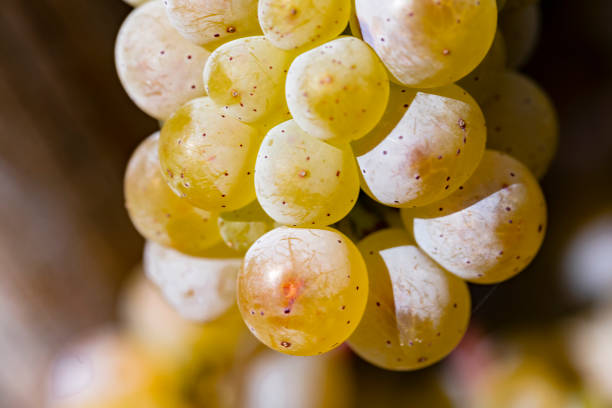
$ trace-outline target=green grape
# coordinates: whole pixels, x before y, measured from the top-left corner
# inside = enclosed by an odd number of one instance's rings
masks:
[[[386,229],[370,235],[357,245],[365,260],[369,277],[369,297],[365,313],[359,325],[349,340],[349,345],[356,353],[367,361],[382,368],[393,370],[416,370],[432,364],[447,356],[457,345],[466,331],[470,315],[470,295],[465,282],[443,270],[423,252],[417,246],[406,231],[398,229]]]
[[[373,47],[393,76],[402,84],[412,87],[427,88],[444,86],[454,82],[468,74],[484,59],[495,37],[497,18],[496,0],[465,1],[455,0],[402,0],[392,1],[366,0],[356,0],[356,11],[364,40]]]
[[[351,13],[349,19],[349,28],[352,36],[356,37],[360,39],[363,39],[359,25],[359,21],[357,17],[355,6],[355,0],[351,0],[352,5],[351,9]]]
[[[505,40],[507,52],[507,65],[511,68],[518,68],[524,65],[532,55],[536,47],[539,40],[541,25],[541,18],[539,4],[526,5],[522,7],[510,7],[509,3],[502,14],[501,12],[499,22],[500,28]]]
[[[152,242],[148,242],[145,247],[143,259],[144,270],[147,276],[158,285],[167,300],[178,312],[181,316],[192,321],[203,322],[212,321],[226,312],[235,301],[235,281],[242,262],[242,258],[202,258],[189,256]]]
[[[258,339],[271,348],[284,353],[295,355],[310,355],[321,354],[337,347],[350,336],[362,317],[368,296],[368,278],[363,259],[354,244],[347,237],[332,229],[308,229],[281,227],[268,233],[255,242],[246,254],[243,266],[238,278],[238,306],[247,325]]]
[[[470,177],[476,168],[485,150],[486,132],[484,117],[477,103],[464,91],[456,85],[420,92],[393,85],[387,110],[376,128],[365,137],[352,144],[361,171],[362,187],[369,196],[383,204],[395,207],[412,207],[426,205],[448,196]]]
[[[537,178],[541,178],[546,172],[555,154],[557,148],[559,133],[556,111],[552,103],[545,92],[534,82],[522,74],[511,72],[507,72],[499,76],[494,97],[482,106],[489,131],[487,143],[488,147],[510,154],[525,164]]]
[[[176,30],[185,38],[196,44],[202,45],[211,50],[224,42],[230,41],[238,38],[261,33],[257,17],[257,0],[164,0],[169,20]]]
[[[210,98],[205,97],[194,100],[183,106],[168,119],[162,128],[159,146],[159,155],[164,177],[174,192],[198,207],[212,211],[231,211],[247,204],[255,198],[253,179],[255,161],[260,142],[260,134],[256,128],[224,114],[222,110],[214,104]]]
[[[221,241],[217,221],[217,215],[194,207],[186,201],[175,195],[165,182],[159,164],[158,147],[159,133],[155,133],[144,141],[136,150],[129,162],[125,175],[124,186],[126,207],[132,222],[141,235],[150,240],[188,254],[195,255],[203,254],[206,250]]]
[[[286,50],[319,45],[333,39],[342,33],[348,23],[351,7],[350,0],[260,0],[258,10],[258,15],[261,27],[267,39],[275,46]]]
[[[215,50],[208,59],[204,71],[204,83],[209,96],[217,105],[224,106],[228,114],[244,122],[254,122],[259,120],[263,117],[274,113],[284,105],[284,88],[287,71],[294,57],[292,53],[276,48],[264,37],[258,36],[239,39],[225,44]]]
[[[218,223],[223,241],[230,247],[241,252],[246,252],[257,239],[266,233],[278,226],[265,212],[256,199],[250,204],[240,209],[230,212],[220,214]]]
[[[362,41],[353,37],[342,37],[304,53],[297,57],[291,66],[287,77],[286,90],[287,103],[292,115],[299,126],[311,135],[321,139],[341,138],[347,140],[352,140],[360,138],[373,128],[383,115],[389,94],[389,82],[384,68],[372,50]]]
[[[346,143],[331,144],[313,137],[301,130],[295,122],[291,120],[275,127],[265,136],[259,151],[255,168],[255,186],[258,201],[269,216],[281,224],[297,226],[326,226],[338,221],[347,215],[356,202],[359,192],[359,178],[356,164],[350,146]]]
[[[543,240],[546,224],[546,204],[541,190],[536,180],[527,167],[511,157],[496,151],[487,150],[478,168],[472,177],[454,193],[445,199],[425,207],[403,211],[402,216],[406,219],[414,218],[413,222],[415,239],[421,248],[445,269],[464,279],[476,283],[487,284],[501,282],[515,275],[525,268],[537,253]]]
[[[162,1],[155,0],[147,3],[133,11],[124,22],[118,34],[115,49],[115,59],[118,75],[127,93],[137,106],[147,114],[159,120],[165,120],[177,109],[189,100],[205,95],[205,90],[201,74],[210,53],[182,38],[171,26],[166,15]]]

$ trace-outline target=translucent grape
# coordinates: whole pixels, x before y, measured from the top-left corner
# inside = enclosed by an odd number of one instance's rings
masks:
[[[497,15],[496,0],[465,1],[449,0],[436,1],[426,0],[400,0],[396,1],[356,0],[356,10],[363,39],[372,46],[394,77],[406,86],[424,88],[444,86],[456,81],[469,73],[482,61],[493,41],[496,29]]]
[[[191,43],[180,36],[169,23],[162,1],[149,2],[134,10],[124,22],[118,35],[115,48],[115,59],[118,75],[127,93],[137,106],[149,115],[157,119],[164,120],[183,104],[192,99],[205,95],[205,91],[201,73],[209,56],[209,52]]]
[[[499,76],[495,89],[495,96],[482,106],[489,131],[487,143],[488,147],[507,153],[518,159],[526,165],[537,178],[541,178],[546,172],[556,152],[559,134],[557,117],[554,107],[547,95],[535,82],[518,73],[507,72]]]
[[[353,37],[342,37],[304,53],[297,57],[289,69],[286,86],[287,103],[292,115],[299,126],[311,135],[321,139],[342,138],[346,140],[352,140],[360,138],[373,128],[383,115],[389,94],[389,82],[384,68],[372,50],[362,41]]]
[[[284,103],[284,88],[287,72],[294,57],[293,53],[282,50],[274,46],[262,36],[238,39],[225,44],[215,50],[208,60],[204,70],[204,81],[209,97],[219,105],[225,107],[227,113],[242,121],[253,122],[276,112]]]
[[[240,209],[230,212],[222,213],[219,218],[219,226],[222,238],[229,247],[241,252],[246,252],[255,241],[266,233],[278,226],[265,212],[256,199],[250,204]]]
[[[212,211],[230,211],[241,207],[252,201],[255,197],[253,178],[254,167],[261,136],[256,128],[224,114],[208,97],[194,100],[181,107],[172,117],[167,120],[161,132],[159,147],[159,153],[164,177],[175,193],[185,198],[195,206]]]
[[[349,337],[359,322],[364,311],[368,294],[368,278],[363,259],[352,242],[343,235],[332,229],[307,229],[280,227],[261,237],[247,252],[238,280],[238,305],[244,319],[254,335],[266,345],[278,351],[295,355],[312,355],[324,353],[338,346]]]
[[[537,253],[543,240],[546,224],[546,206],[543,194],[536,180],[527,167],[511,157],[496,151],[487,150],[478,168],[472,177],[454,193],[445,199],[425,207],[411,210],[402,210],[404,218],[413,218],[414,236],[420,247],[445,269],[464,279],[476,283],[496,283],[510,278],[525,268]]]
[[[349,340],[349,345],[356,353],[369,362],[383,368],[393,370],[414,370],[433,364],[449,354],[457,345],[466,331],[470,315],[470,295],[465,282],[443,270],[423,252],[418,248],[408,233],[399,229],[386,229],[370,235],[358,244],[367,266],[370,284],[368,304],[361,322]]]
[[[539,40],[541,25],[541,18],[539,4],[533,4],[520,7],[510,7],[509,3],[500,15],[499,25],[505,40],[507,52],[507,65],[511,68],[517,68],[522,66],[526,63],[533,53]]]
[[[351,0],[261,0],[259,3],[258,14],[261,27],[266,37],[277,47],[288,50],[303,47],[312,47],[331,40],[341,34],[347,25],[351,8]]]
[[[159,163],[158,149],[159,133],[155,133],[144,141],[135,151],[129,162],[125,176],[124,184],[126,207],[131,220],[141,235],[150,240],[188,254],[197,255],[201,254],[221,240],[217,223],[217,215],[194,207],[186,201],[175,195],[167,185],[162,175]]]
[[[257,0],[164,0],[168,16],[172,25],[183,37],[195,43],[212,49],[224,42],[243,37],[260,33],[259,24],[257,18]]]
[[[383,118],[374,130],[365,137],[353,143],[362,179],[362,187],[368,195],[383,204],[396,207],[406,207],[423,206],[448,196],[470,177],[476,168],[485,150],[486,130],[483,114],[475,101],[464,91],[456,85],[420,92],[392,85],[389,104]]]
[[[276,127],[267,134],[262,143],[257,159],[255,171],[255,184],[257,199],[266,213],[276,221],[285,225],[324,226],[337,222],[349,212],[356,202],[359,192],[359,180],[357,167],[350,146],[346,143],[330,144],[310,136],[299,128],[292,119]]]

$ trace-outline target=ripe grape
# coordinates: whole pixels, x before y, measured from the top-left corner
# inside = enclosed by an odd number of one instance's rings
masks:
[[[224,241],[229,247],[241,252],[246,252],[257,239],[266,233],[278,226],[265,212],[261,207],[258,201],[254,200],[251,204],[237,210],[220,214],[218,223],[221,235]]]
[[[534,4],[517,7],[511,7],[509,3],[500,15],[499,26],[505,40],[507,52],[507,65],[511,68],[518,68],[525,64],[532,55],[539,40],[541,25],[541,18],[539,4]]]
[[[488,147],[507,153],[518,159],[526,165],[537,178],[541,178],[546,172],[555,154],[558,141],[558,123],[555,109],[547,95],[536,83],[523,75],[512,72],[506,72],[498,77],[494,97],[489,100],[482,106],[489,131],[487,143]]]
[[[350,336],[362,317],[368,296],[368,280],[364,262],[355,245],[347,237],[332,229],[308,229],[281,227],[268,233],[255,242],[246,254],[243,266],[238,278],[238,305],[244,319],[255,336],[268,346],[278,351],[295,355],[312,355],[324,353],[338,346]]]
[[[537,253],[543,240],[546,224],[546,204],[540,187],[529,169],[515,159],[500,152],[487,150],[474,175],[454,193],[445,199],[425,207],[403,211],[403,218],[413,218],[414,236],[420,247],[445,269],[468,281],[485,284],[501,282],[515,275],[525,268]]]
[[[259,4],[258,15],[261,27],[267,39],[275,46],[286,50],[304,47],[313,47],[333,39],[342,33],[348,23],[351,7],[351,0],[261,0]]]
[[[258,36],[239,39],[225,44],[215,50],[208,59],[204,71],[204,83],[209,96],[217,105],[224,106],[227,113],[244,122],[253,122],[273,113],[284,105],[284,88],[287,72],[294,56],[292,53],[280,49],[272,45],[265,37]]]
[[[258,154],[255,170],[255,186],[258,201],[269,216],[279,223],[297,226],[325,226],[337,222],[349,212],[356,202],[359,192],[359,180],[357,168],[350,146],[344,142],[331,144],[313,137],[299,128],[295,121],[291,120],[275,127],[265,136]]]
[[[208,57],[209,52],[191,43],[180,36],[170,25],[162,1],[151,1],[134,10],[124,22],[118,35],[115,48],[115,58],[117,71],[122,84],[129,96],[139,108],[149,115],[160,120],[165,120],[183,104],[192,99],[205,95],[205,91],[201,73]]]
[[[124,2],[134,7],[137,7],[150,0],[124,0]]]
[[[124,184],[126,207],[131,220],[141,235],[150,240],[188,254],[199,255],[217,243],[221,240],[217,223],[217,215],[194,207],[186,201],[175,195],[167,185],[162,175],[159,163],[158,149],[159,133],[155,133],[144,141],[135,151],[129,162],[125,176]]]
[[[196,44],[212,49],[224,42],[243,37],[256,34],[260,32],[257,16],[257,0],[164,0],[169,19],[174,28],[185,38]]]
[[[445,271],[419,249],[407,232],[399,229],[386,229],[370,235],[358,244],[367,266],[369,278],[369,297],[365,313],[359,325],[349,340],[349,345],[356,353],[369,362],[383,368],[393,370],[414,370],[433,364],[449,354],[457,345],[466,331],[470,315],[470,295],[466,283]]]
[[[195,206],[212,211],[229,211],[242,207],[255,199],[253,175],[256,156],[260,141],[260,135],[256,128],[224,114],[222,110],[214,104],[210,98],[205,97],[191,101],[183,106],[168,119],[162,128],[159,146],[159,154],[164,177],[175,193],[185,198]]]
[[[464,91],[455,85],[420,92],[392,85],[389,104],[383,118],[374,130],[365,137],[353,143],[362,179],[362,187],[369,196],[383,204],[395,207],[412,207],[426,205],[448,196],[470,177],[476,168],[485,150],[486,130],[483,114],[475,101]]]
[[[456,81],[469,73],[482,61],[493,41],[496,29],[497,15],[496,0],[465,1],[449,0],[436,1],[428,0],[400,0],[396,1],[356,0],[356,11],[364,41],[371,45],[394,77],[402,84],[412,87],[427,88],[444,86]]]
[[[372,50],[362,41],[353,37],[342,37],[304,53],[297,57],[291,66],[287,77],[286,90],[287,103],[293,117],[299,126],[312,136],[322,139],[341,138],[345,140],[352,140],[360,138],[373,128],[383,115],[389,94],[389,82],[384,68]]]

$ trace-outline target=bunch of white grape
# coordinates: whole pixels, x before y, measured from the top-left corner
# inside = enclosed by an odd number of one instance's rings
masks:
[[[546,172],[557,148],[558,129],[556,114],[548,97],[533,81],[513,69],[523,63],[532,51],[538,29],[538,6],[536,1],[456,0],[154,0],[129,2],[137,7],[124,22],[116,42],[116,68],[127,93],[141,109],[162,123],[161,130],[143,141],[130,160],[125,177],[126,207],[136,228],[147,240],[144,269],[181,316],[201,323],[215,321],[236,303],[247,327],[264,344],[283,353],[302,356],[320,355],[345,343],[368,362],[390,370],[414,370],[433,364],[448,355],[462,339],[472,314],[468,283],[489,284],[505,281],[525,269],[538,252],[546,232],[546,203],[538,181]]]

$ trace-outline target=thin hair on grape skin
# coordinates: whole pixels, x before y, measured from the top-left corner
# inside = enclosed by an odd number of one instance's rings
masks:
[[[486,294],[472,310],[472,316],[478,312],[484,305],[486,302],[495,291],[500,285],[502,283],[498,283],[489,290]]]

